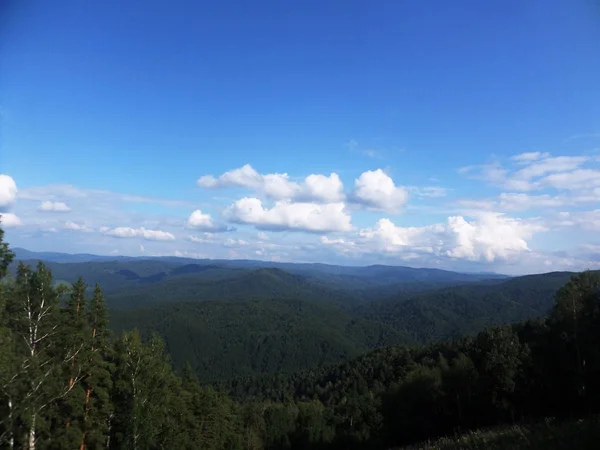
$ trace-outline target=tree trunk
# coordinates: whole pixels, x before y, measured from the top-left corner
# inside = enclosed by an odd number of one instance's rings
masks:
[[[35,428],[36,422],[36,415],[34,412],[32,415],[32,420],[29,432],[28,439],[28,450],[35,450],[36,442],[36,432]]]
[[[9,396],[8,401],[8,405],[9,413],[8,418],[9,418],[8,422],[9,430],[8,429],[9,437],[9,450],[13,450],[14,446],[14,439],[12,423],[13,422],[12,401],[12,400]]]
[[[112,428],[112,422],[113,414],[110,414],[107,419],[108,426],[108,430],[106,444],[106,448],[107,450],[110,448],[110,444]]]

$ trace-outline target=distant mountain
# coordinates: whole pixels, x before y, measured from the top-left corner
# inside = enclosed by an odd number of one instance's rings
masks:
[[[56,252],[36,252],[17,247],[12,249],[15,254],[17,260],[43,261],[47,262],[66,263],[78,263],[94,261],[125,260],[134,259],[130,257],[108,256],[104,256],[89,254],[71,254]]]
[[[127,289],[107,293],[107,301],[112,308],[128,308],[160,303],[220,301],[241,301],[253,299],[279,300],[284,299],[310,300],[331,303],[354,305],[360,303],[361,297],[349,291],[332,289],[323,283],[305,276],[295,275],[275,268],[243,269],[236,269],[211,266],[205,270],[191,270],[204,268],[201,266],[194,267],[187,265],[172,270],[157,282],[149,282],[148,277],[137,279],[137,286]],[[140,282],[147,283],[140,287]]]
[[[217,260],[168,257],[129,257],[101,256],[86,254],[71,255],[62,253],[33,252],[18,247],[15,251],[18,259],[33,263],[40,260],[48,262],[57,279],[72,282],[81,274],[90,285],[100,281],[105,290],[109,291],[161,282],[175,277],[193,275],[203,279],[221,279],[233,276],[241,271],[263,268],[281,270],[293,275],[308,277],[314,282],[326,285],[329,289],[351,291],[358,297],[370,298],[365,291],[379,291],[381,296],[388,296],[398,291],[421,291],[446,286],[493,279],[498,280],[507,279],[505,275],[491,274],[468,274],[437,269],[396,266],[374,265],[363,267],[330,265],[317,263],[303,264],[245,260]]]

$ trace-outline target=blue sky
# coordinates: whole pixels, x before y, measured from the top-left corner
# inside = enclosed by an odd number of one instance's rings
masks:
[[[0,107],[2,126],[0,157],[0,208],[10,243],[35,250],[146,255],[171,254],[204,257],[239,257],[356,264],[383,263],[519,273],[598,266],[600,258],[600,94],[600,6],[591,0],[412,2],[383,1],[143,2],[87,2],[58,0],[53,2],[6,2],[0,15]]]

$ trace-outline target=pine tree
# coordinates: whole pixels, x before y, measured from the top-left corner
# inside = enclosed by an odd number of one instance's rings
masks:
[[[0,281],[5,277],[7,273],[8,267],[12,262],[15,256],[14,251],[13,253],[8,244],[9,243],[4,242],[4,231],[1,226],[0,226]],[[1,225],[1,214],[0,216],[0,225]]]
[[[112,383],[111,375],[113,368],[109,361],[110,343],[110,333],[108,329],[108,315],[103,294],[98,284],[96,284],[92,300],[89,304],[87,314],[89,326],[88,331],[90,335],[90,350],[88,367],[82,383],[85,388],[84,417],[83,435],[79,446],[80,450],[105,448],[109,435],[109,426],[112,409],[110,394]]]
[[[61,319],[60,329],[56,336],[57,344],[62,351],[62,358],[65,362],[60,368],[63,388],[69,393],[57,400],[54,410],[53,426],[55,430],[52,441],[52,446],[57,449],[64,448],[76,448],[81,441],[83,433],[83,427],[85,391],[81,382],[85,375],[89,358],[89,335],[87,328],[85,305],[85,297],[87,286],[81,277],[72,285],[69,297],[61,311]]]
[[[13,261],[14,254],[10,249],[7,243],[3,242],[4,236],[4,231],[0,226],[0,447],[5,442],[10,450],[14,447],[14,429],[15,409],[16,405],[14,403],[15,393],[14,388],[16,377],[18,373],[18,360],[15,347],[14,337],[9,327],[8,318],[7,302],[8,288],[4,281],[9,264]]]

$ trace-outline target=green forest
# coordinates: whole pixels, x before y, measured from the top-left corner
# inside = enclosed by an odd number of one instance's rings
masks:
[[[433,280],[429,290],[405,287],[388,296],[394,285],[371,280],[354,282],[387,293],[375,301],[365,300],[366,290],[347,302],[345,291],[333,284],[270,268],[241,274],[243,282],[227,285],[219,282],[190,289],[185,274],[168,274],[154,294],[166,297],[146,303],[137,296],[127,308],[113,306],[123,298],[124,284],[103,290],[102,281],[83,273],[53,275],[55,264],[14,262],[15,256],[0,233],[0,449],[274,449],[513,448],[596,448],[600,434],[597,416],[600,404],[600,272],[560,273],[485,282],[474,279],[460,286],[440,286]],[[193,301],[198,292],[211,292],[203,301]],[[136,274],[118,279],[140,284]],[[127,285],[132,296],[137,286]]]

